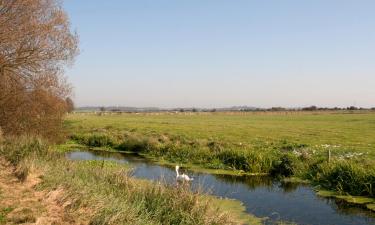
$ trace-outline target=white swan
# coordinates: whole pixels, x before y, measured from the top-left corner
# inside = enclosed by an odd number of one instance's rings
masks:
[[[176,180],[179,181],[185,182],[186,181],[191,181],[194,179],[192,178],[191,178],[187,175],[183,173],[184,174],[179,174],[179,166],[176,166]]]

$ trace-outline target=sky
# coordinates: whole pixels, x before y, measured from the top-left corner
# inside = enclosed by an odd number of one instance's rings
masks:
[[[77,106],[123,106],[146,107],[204,107],[211,108],[243,105],[259,107],[270,107],[274,106],[295,107],[314,105],[325,107],[340,106],[375,107],[375,0],[312,0],[308,1],[294,0],[135,0],[93,0],[87,1],[65,0],[63,5],[70,18],[72,29],[78,33],[80,38],[80,54],[73,65],[67,69],[67,74],[74,87],[74,99]]]

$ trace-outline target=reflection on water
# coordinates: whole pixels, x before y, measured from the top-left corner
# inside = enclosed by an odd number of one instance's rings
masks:
[[[190,187],[194,190],[201,189],[213,195],[235,199],[242,201],[246,207],[246,211],[259,217],[269,217],[265,224],[272,224],[279,219],[292,222],[299,224],[315,224],[330,225],[334,224],[345,225],[375,224],[375,217],[374,213],[347,204],[337,200],[319,197],[315,193],[308,185],[304,185],[292,183],[281,183],[268,177],[260,176],[245,176],[215,175],[186,171],[195,179]],[[77,151],[66,154],[68,158],[74,160],[106,160],[129,164],[134,167],[133,176],[139,178],[143,178],[153,180],[163,180],[169,184],[175,184],[175,168],[157,165],[135,154],[130,154],[114,153],[95,151]]]

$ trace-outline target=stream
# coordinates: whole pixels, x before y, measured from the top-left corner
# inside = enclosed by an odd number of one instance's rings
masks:
[[[375,213],[334,199],[321,197],[317,196],[311,186],[302,184],[288,183],[282,183],[266,176],[247,176],[217,175],[187,171],[182,168],[180,173],[184,172],[194,179],[191,184],[192,190],[201,189],[210,194],[220,197],[240,200],[245,206],[247,212],[258,217],[268,217],[265,224],[275,224],[278,220],[292,222],[297,224],[326,225],[360,225],[375,224]],[[128,164],[134,168],[132,175],[137,178],[147,179],[155,181],[162,180],[169,184],[175,184],[176,173],[174,168],[166,166],[161,166],[136,154],[120,153],[97,151],[78,151],[67,152],[66,157],[72,160],[105,160]]]

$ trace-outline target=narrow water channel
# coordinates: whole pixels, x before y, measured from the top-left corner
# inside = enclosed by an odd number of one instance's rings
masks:
[[[317,196],[310,186],[297,184],[284,184],[267,177],[242,177],[226,175],[215,175],[185,171],[188,175],[193,177],[192,189],[200,188],[209,193],[216,196],[240,200],[246,207],[247,212],[259,217],[269,217],[265,224],[273,224],[279,220],[293,222],[297,224],[326,225],[360,225],[375,224],[375,213],[332,199],[324,198]],[[129,164],[134,168],[133,177],[148,179],[156,181],[161,179],[170,184],[176,183],[175,178],[176,174],[174,168],[160,166],[138,155],[133,154],[115,153],[95,151],[75,151],[67,153],[67,157],[72,160],[106,160]]]

